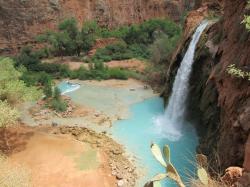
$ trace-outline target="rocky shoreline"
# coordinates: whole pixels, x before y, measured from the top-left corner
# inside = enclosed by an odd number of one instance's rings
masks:
[[[95,148],[100,149],[106,155],[108,160],[108,164],[111,170],[111,174],[116,177],[118,187],[130,187],[135,186],[137,178],[138,178],[138,174],[134,165],[131,160],[128,159],[125,154],[126,154],[122,145],[119,144],[109,137],[103,132],[104,133],[96,133],[96,132],[83,127],[74,127],[63,126],[59,127],[54,127],[53,129],[53,133],[56,134],[65,134],[73,136],[76,140],[83,142],[88,143]]]

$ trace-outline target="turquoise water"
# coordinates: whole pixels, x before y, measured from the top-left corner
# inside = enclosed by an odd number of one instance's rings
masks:
[[[62,95],[63,94],[64,94],[75,91],[80,88],[80,85],[78,84],[74,84],[64,81],[57,85],[57,86],[60,90]]]
[[[111,129],[112,136],[115,139],[126,147],[127,151],[138,158],[137,163],[139,168],[143,168],[145,171],[145,176],[141,178],[139,182],[138,187],[142,187],[145,182],[151,179],[154,175],[165,171],[164,169],[153,157],[150,150],[150,145],[152,142],[156,143],[162,147],[166,144],[170,145],[171,153],[171,158],[172,162],[178,171],[184,181],[189,177],[195,173],[194,162],[195,149],[198,141],[195,131],[193,127],[187,124],[182,130],[183,135],[178,141],[174,142],[169,141],[166,137],[161,135],[157,130],[154,124],[154,118],[164,113],[163,100],[158,97],[153,97],[155,98],[148,99],[140,103],[132,105],[131,110],[131,115],[129,119],[118,121],[115,123]],[[163,186],[174,187],[177,185],[170,180],[163,183],[162,182]]]

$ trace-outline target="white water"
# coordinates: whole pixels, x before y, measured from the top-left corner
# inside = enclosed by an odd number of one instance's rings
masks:
[[[203,21],[198,27],[195,32],[190,43],[187,51],[182,61],[177,73],[173,86],[172,93],[170,97],[168,105],[165,111],[164,115],[160,116],[155,119],[155,123],[159,132],[167,138],[172,141],[176,141],[180,139],[182,135],[181,129],[185,122],[186,102],[187,97],[188,93],[189,81],[190,75],[192,68],[196,46],[199,40],[202,33],[206,27],[208,23],[207,21]]]

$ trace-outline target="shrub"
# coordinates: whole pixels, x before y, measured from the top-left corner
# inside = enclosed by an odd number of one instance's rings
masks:
[[[28,46],[26,47],[24,47],[21,51],[20,55],[16,57],[16,62],[18,66],[22,65],[26,67],[27,69],[33,71],[31,70],[36,70],[37,68],[37,66],[40,62],[39,58],[33,51],[32,53],[32,48]]]
[[[17,71],[14,66],[14,62],[9,58],[5,58],[0,61],[0,100],[7,100],[9,103],[14,104],[24,101],[36,99],[40,97],[41,96],[41,92],[34,87],[28,87],[25,83],[24,81],[18,79],[22,76],[22,72]]]
[[[31,72],[25,71],[21,77],[21,80],[23,80],[27,86],[36,86],[43,85],[43,86],[49,82],[53,81],[52,80],[51,76],[48,74],[44,72]]]
[[[237,68],[235,64],[232,64],[228,66],[226,70],[226,72],[232,76],[239,78],[246,79],[250,81],[250,72],[244,71],[238,68]]]
[[[58,112],[63,112],[67,110],[67,106],[68,107],[66,102],[61,100],[62,99],[52,99],[50,104],[51,108],[57,111]]]
[[[160,35],[150,47],[151,58],[151,62],[158,64],[162,63],[167,62],[170,56],[175,48],[177,43],[179,39],[179,36],[175,36],[171,38],[164,34]]]
[[[111,68],[113,69],[109,69],[108,74],[109,74],[109,78],[113,79],[117,79],[126,80],[128,79],[128,74],[126,73],[127,72],[117,68]]]
[[[71,75],[74,76],[75,76],[81,80],[85,80],[88,79],[88,78],[90,75],[89,71],[84,67],[83,66],[81,67],[77,70],[76,70],[74,74]]]
[[[59,88],[57,87],[55,87],[54,92],[54,97],[53,98],[57,100],[59,100],[61,96],[61,92]]]
[[[10,106],[7,102],[8,101],[1,101],[0,99],[0,117],[1,115],[0,122],[0,128],[5,128],[5,127],[15,123],[19,116],[19,114],[17,110]]]

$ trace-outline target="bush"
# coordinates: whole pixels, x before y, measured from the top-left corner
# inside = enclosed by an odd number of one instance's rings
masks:
[[[175,48],[177,43],[179,39],[179,37],[177,36],[170,38],[167,35],[163,34],[162,35],[158,37],[155,41],[150,47],[151,58],[151,62],[158,64],[162,63],[167,62],[170,57],[170,56]]]
[[[11,104],[15,104],[24,101],[36,99],[40,97],[41,96],[41,92],[34,87],[28,87],[25,83],[24,81],[20,80],[21,75],[22,77],[22,72],[16,70],[14,66],[14,62],[9,58],[5,58],[0,61],[0,100],[6,100]]]
[[[49,81],[49,83],[45,84],[43,91],[45,95],[46,98],[48,98],[52,97],[52,93],[53,95],[52,90],[52,85]]]
[[[18,111],[10,106],[6,101],[1,101],[0,99],[0,117],[1,115],[0,122],[0,128],[5,128],[7,126],[15,123],[19,116],[19,115]]]
[[[117,68],[112,68],[114,69],[109,69],[108,75],[109,73],[109,78],[113,79],[117,79],[126,80],[128,79],[128,74],[126,73],[127,72]]]
[[[52,81],[52,79],[50,75],[44,72],[30,72],[26,71],[26,73],[25,71],[21,77],[21,80],[23,80],[27,86],[37,86],[41,85],[43,86],[48,83]]]
[[[17,66],[19,66],[23,65],[25,67],[29,70],[34,71],[32,70],[37,70],[38,63],[39,65],[40,63],[39,57],[36,53],[32,52],[32,48],[28,46],[29,47],[24,47],[21,51],[20,55],[18,56],[17,56],[16,60]]]
[[[52,99],[51,102],[50,106],[52,106],[50,107],[58,112],[63,112],[67,110],[67,106],[68,107],[66,102],[59,99]]]

